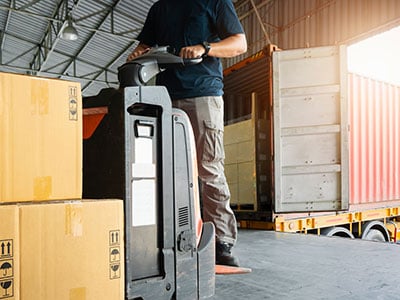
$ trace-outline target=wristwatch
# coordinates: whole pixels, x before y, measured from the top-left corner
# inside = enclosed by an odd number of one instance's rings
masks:
[[[203,55],[202,56],[202,57],[206,57],[208,54],[211,48],[210,43],[206,41],[203,41],[202,44],[203,48],[204,46],[205,51]]]

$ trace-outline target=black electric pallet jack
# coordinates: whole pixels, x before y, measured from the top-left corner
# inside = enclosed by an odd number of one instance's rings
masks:
[[[124,199],[125,207],[125,299],[131,300],[162,299],[203,299],[213,296],[215,289],[215,230],[213,224],[201,222],[197,173],[196,152],[192,130],[188,117],[183,111],[172,108],[170,96],[164,86],[146,86],[147,82],[158,73],[169,67],[182,67],[186,64],[199,63],[201,59],[185,60],[171,53],[166,46],[152,50],[119,68],[120,89],[103,89],[97,96],[83,98],[84,124],[83,161],[83,197],[99,199],[112,198]]]

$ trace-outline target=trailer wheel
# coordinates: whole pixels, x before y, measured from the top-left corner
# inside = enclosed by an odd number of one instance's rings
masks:
[[[390,236],[383,222],[379,221],[372,221],[364,224],[362,228],[362,234],[361,239],[375,241],[386,242],[390,241]]]
[[[354,236],[347,228],[343,227],[327,227],[329,228],[325,228],[321,229],[321,235],[324,235],[329,237],[336,236],[341,237],[350,238],[354,239]]]
[[[368,232],[363,239],[366,240],[375,241],[384,242],[386,241],[384,236],[382,232],[377,229],[372,229],[368,231]]]

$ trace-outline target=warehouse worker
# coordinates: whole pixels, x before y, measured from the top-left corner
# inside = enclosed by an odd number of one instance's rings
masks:
[[[234,57],[247,51],[247,44],[245,35],[231,0],[192,0],[188,1],[176,0],[159,0],[151,7],[142,30],[137,38],[140,43],[128,57],[128,61],[146,52],[153,46],[171,46],[182,58],[194,58],[203,57],[203,61],[199,64],[177,68],[168,69],[157,76],[157,84],[166,86],[172,100],[172,105],[185,111],[189,116],[193,129],[196,142],[201,193],[203,208],[203,220],[213,222],[216,229],[216,264],[239,266],[238,258],[233,255],[231,251],[236,242],[237,236],[237,225],[235,217],[230,207],[230,194],[224,173],[223,124],[223,84],[221,58]]]

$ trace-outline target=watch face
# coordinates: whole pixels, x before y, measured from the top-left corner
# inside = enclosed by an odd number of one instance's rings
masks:
[[[202,44],[205,49],[205,54],[204,52],[203,56],[206,56],[209,52],[211,48],[210,44],[206,41],[205,40]]]

